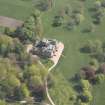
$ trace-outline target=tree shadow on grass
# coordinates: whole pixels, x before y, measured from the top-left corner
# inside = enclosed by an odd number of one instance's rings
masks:
[[[78,50],[82,53],[90,54],[88,53],[90,53],[88,49],[83,47]]]
[[[92,7],[87,9],[89,10],[87,11],[91,12],[95,12],[96,10],[96,8]]]
[[[78,91],[76,92],[81,93],[83,91],[80,85],[74,85],[73,87],[75,91]]]

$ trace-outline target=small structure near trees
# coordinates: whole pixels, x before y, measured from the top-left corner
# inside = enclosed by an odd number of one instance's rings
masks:
[[[33,45],[32,53],[35,55],[37,55],[43,58],[53,58],[51,57],[55,56],[55,52],[57,51],[57,44],[60,43],[56,40],[52,40],[48,39],[50,40],[46,39],[42,39],[44,40],[37,40],[34,46]]]

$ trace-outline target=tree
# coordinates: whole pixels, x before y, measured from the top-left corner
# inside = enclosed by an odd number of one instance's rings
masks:
[[[84,46],[83,48],[83,52],[89,53],[93,53],[95,49],[95,46],[93,42],[89,40]]]
[[[105,1],[102,1],[101,3],[102,7],[104,7],[105,9]]]
[[[27,40],[31,40],[31,41],[35,39],[35,22],[34,17],[30,16],[29,19],[26,20],[21,31],[23,34],[23,38],[21,39],[25,38]]]
[[[75,15],[75,21],[77,25],[81,23],[83,21],[84,21],[85,18],[84,18],[83,14],[78,13],[76,14]]]
[[[101,65],[98,70],[99,73],[105,74],[105,64],[101,64]]]
[[[103,83],[105,80],[105,75],[103,74],[97,74],[96,77],[96,82],[99,83]]]
[[[52,8],[54,4],[54,0],[40,0],[36,3],[34,4],[36,4],[35,7],[41,11],[46,11]]]
[[[102,63],[103,62],[105,62],[105,53],[101,52],[96,52],[98,53],[94,54],[94,56],[98,61]]]
[[[84,52],[91,53],[95,53],[102,52],[102,42],[98,40],[92,41],[89,40],[84,46],[83,49]]]
[[[13,51],[14,47],[14,43],[12,38],[8,36],[4,35],[0,35],[0,54],[4,56],[7,56],[7,54]]]
[[[45,77],[47,74],[46,70],[45,70],[41,67],[40,67],[37,65],[33,64],[31,65],[25,70],[24,74],[24,78],[27,79],[27,80],[29,83],[31,87],[36,87],[42,85],[43,85],[43,83],[45,79]]]
[[[22,42],[26,41],[24,42],[30,41],[31,41],[31,42],[36,40],[37,36],[38,38],[42,38],[43,32],[43,28],[41,20],[41,14],[39,10],[34,10],[32,14],[24,23],[22,27],[17,28],[17,30],[15,32],[15,36],[18,37]]]
[[[82,87],[83,91],[88,90],[89,90],[91,86],[88,80],[85,80],[81,79],[80,82],[80,86]]]
[[[87,27],[83,29],[83,32],[87,33],[91,32],[95,32],[95,24],[91,23],[93,24],[89,24],[86,26]]]
[[[9,35],[11,35],[11,29],[7,27],[6,27],[4,31],[4,34]]]
[[[94,68],[91,66],[86,66],[88,67],[83,67],[81,70],[81,75],[84,79],[93,80],[95,79],[95,75],[96,71],[95,68]]]
[[[53,25],[55,27],[61,26],[63,23],[63,17],[61,16],[55,16],[53,22],[52,26]]]
[[[101,1],[98,0],[94,2],[94,8],[97,10],[101,8]]]
[[[89,62],[90,66],[95,67],[97,69],[99,67],[99,63],[98,63],[97,59],[94,58]]]
[[[25,51],[23,50],[25,50],[23,45],[22,44],[19,40],[15,38],[14,41],[14,52],[18,54],[22,54],[20,53]]]
[[[35,9],[32,14],[32,15],[34,18],[35,19],[39,18],[41,16],[41,12],[39,10]]]
[[[1,55],[6,56],[8,51],[7,50],[7,46],[5,44],[1,44],[3,45],[0,45],[0,53]]]
[[[42,86],[43,85],[43,81],[42,81],[40,76],[31,76],[30,80],[29,81],[30,86],[34,88],[39,87],[37,86]]]
[[[48,0],[48,4],[49,8],[52,8],[54,3],[54,0]]]
[[[22,96],[22,97],[27,98],[31,95],[30,94],[28,87],[27,88],[26,84],[22,84],[20,88],[20,89]]]
[[[81,99],[78,99],[77,103],[76,101],[76,105],[88,105],[88,103],[84,102],[81,101]]]
[[[74,29],[76,25],[76,24],[74,19],[70,19],[66,26],[67,29],[70,30]]]
[[[83,102],[88,102],[92,101],[93,97],[90,91],[86,90],[85,90],[82,95],[81,98]]]
[[[39,72],[36,66],[34,65],[30,65],[32,66],[27,67],[25,71],[24,72],[24,78],[28,79],[32,76],[37,75]]]
[[[71,16],[72,10],[72,9],[70,5],[68,5],[64,8],[65,10],[65,14],[69,16]]]
[[[100,8],[96,10],[93,15],[93,20],[94,18],[93,23],[96,24],[100,24],[102,22],[102,18],[105,14],[105,10],[102,8]]]
[[[75,7],[73,11],[71,11],[75,14],[78,13],[83,14],[84,10],[84,6],[83,2],[76,2],[75,5]]]
[[[8,85],[13,88],[19,87],[21,84],[19,79],[14,75],[8,75],[7,80]]]
[[[42,39],[43,32],[43,28],[41,18],[37,18],[36,22],[36,26],[35,31],[38,38]]]
[[[34,19],[35,28],[35,32],[38,38],[42,38],[43,32],[43,28],[41,19],[41,15],[40,11],[36,10],[35,10],[32,15],[33,15]]]
[[[30,17],[25,21],[22,27],[18,27],[15,32],[15,37],[18,37],[21,41],[26,43],[31,41],[32,42],[36,40],[38,38],[42,38],[43,32],[43,28],[41,18],[41,12],[38,10],[34,10]]]
[[[94,42],[95,48],[95,52],[102,52],[102,42],[99,40],[95,40]]]
[[[9,59],[3,58],[4,59],[0,59],[0,69],[1,67],[0,72],[0,97],[2,95],[1,99],[2,97],[3,99],[7,98],[11,99],[12,96],[13,98],[14,93],[14,89],[18,87],[20,87],[21,84],[19,78],[18,79],[19,74],[19,70],[16,65],[13,65],[10,61]]]
[[[87,0],[81,0],[79,1],[85,2]]]
[[[103,42],[102,47],[103,48],[103,52],[105,52],[105,42]]]

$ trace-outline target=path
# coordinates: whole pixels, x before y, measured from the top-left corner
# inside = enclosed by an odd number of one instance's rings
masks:
[[[48,76],[52,70],[54,69],[54,67],[56,67],[57,64],[57,65],[60,58],[64,49],[64,44],[60,42],[57,47],[58,47],[58,51],[55,53],[56,56],[53,57],[53,58],[50,59],[54,62],[54,65],[52,66],[48,69]],[[45,86],[46,86],[46,93],[50,103],[51,103],[51,105],[55,105],[54,101],[52,99],[49,93],[49,91],[48,91],[48,82],[47,82],[47,78],[46,77]],[[47,76],[47,77],[49,77]]]
[[[51,104],[51,105],[55,105],[55,104],[50,95],[48,89],[48,84],[47,79],[46,77],[45,86],[46,90],[46,94],[48,99]],[[55,63],[50,69],[49,67],[48,74],[52,71],[50,70],[54,70],[53,69],[56,65]]]
[[[64,44],[60,42],[59,42],[57,46],[57,52],[56,50],[55,54],[56,55],[51,58],[51,62],[52,60],[54,64],[48,69],[48,75],[46,77],[45,82],[46,94],[49,101],[51,105],[55,105],[55,104],[50,95],[48,89],[48,84],[47,80],[48,76],[50,73],[54,68],[55,66],[56,68],[56,64],[57,65],[60,58],[64,49]],[[28,45],[27,48],[27,53],[29,53],[33,46],[32,45]],[[41,63],[39,59],[39,63],[45,70],[46,68],[42,63],[42,61]]]

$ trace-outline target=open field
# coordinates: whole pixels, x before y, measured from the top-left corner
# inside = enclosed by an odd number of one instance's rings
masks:
[[[21,0],[0,0],[0,14],[3,16],[12,17],[18,19],[25,20],[29,15],[32,11],[32,1],[30,0],[28,2],[28,0],[25,2]]]
[[[44,23],[46,36],[49,37],[55,38],[62,41],[63,42],[65,46],[64,55],[66,57],[62,57],[61,61],[55,71],[55,73],[57,69],[58,71],[63,73],[66,78],[69,78],[74,75],[75,72],[79,71],[80,68],[88,63],[90,59],[88,55],[82,54],[80,53],[79,49],[86,41],[90,39],[91,40],[100,39],[98,40],[104,41],[105,39],[105,29],[104,31],[105,23],[105,18],[101,25],[96,27],[96,31],[93,33],[89,33],[85,34],[81,32],[84,26],[88,25],[89,23],[90,18],[88,13],[86,12],[88,11],[85,7],[84,9],[85,9],[86,20],[80,25],[82,26],[77,27],[75,30],[71,31],[67,31],[61,27],[59,28],[52,28],[51,26],[54,15],[57,11],[58,8],[58,10],[63,7],[61,6],[67,5],[66,2],[67,1],[67,3],[74,2],[78,1],[79,0],[72,1],[66,0],[65,0],[61,2],[59,1],[61,0],[57,0],[55,4],[56,7],[50,12],[50,11],[43,16],[44,19],[43,20]],[[99,88],[95,88],[95,91],[98,91],[98,93],[94,92],[97,94],[96,100],[98,100],[99,101],[94,104],[96,105],[104,105],[104,98],[99,99],[99,96],[101,92],[104,93],[104,88],[102,88],[104,86],[101,86],[101,89]],[[92,2],[93,1],[89,0],[85,3],[85,6],[83,6],[89,8],[89,5],[90,7]],[[94,1],[96,0],[92,0]],[[71,83],[70,85],[72,85]]]
[[[53,9],[48,11],[48,12],[43,13],[42,17],[44,26],[44,32],[46,37],[54,38],[63,42],[65,46],[65,49],[63,55],[65,56],[61,58],[61,60],[55,70],[56,73],[56,70],[62,73],[66,79],[71,78],[74,74],[74,73],[78,72],[81,67],[88,64],[88,63],[90,59],[88,55],[80,53],[80,50],[79,50],[84,43],[88,40],[93,40],[97,39],[103,41],[105,41],[105,18],[103,21],[100,25],[95,27],[95,32],[91,33],[85,33],[81,32],[85,26],[86,26],[91,23],[90,22],[91,20],[90,15],[88,11],[88,8],[91,7],[92,3],[97,0],[87,0],[84,5],[84,11],[85,19],[83,23],[75,28],[74,30],[70,31],[67,30],[62,27],[57,27],[55,28],[51,26],[53,18],[57,12],[59,10],[63,7],[67,5],[71,4],[71,7],[74,8],[76,7],[75,3],[77,2],[78,3],[80,1],[76,0],[55,0],[55,4]],[[28,17],[31,12],[32,8],[33,9],[31,0],[29,1],[27,0],[26,2],[21,0],[0,0],[0,15],[11,17],[13,17],[17,19],[23,20]],[[105,105],[105,101],[104,97],[105,91],[105,84],[100,85],[102,86],[95,87],[94,93],[95,99],[96,101],[94,105]],[[72,83],[69,84],[72,86]],[[102,97],[101,95],[102,93]]]
[[[92,105],[104,105],[105,103],[105,96],[104,98],[105,94],[104,90],[105,88],[105,83],[104,81],[101,85],[95,86],[93,91],[94,99],[93,103],[95,103]],[[102,91],[104,92],[101,92]]]

